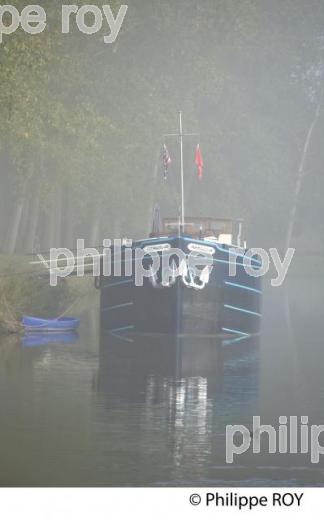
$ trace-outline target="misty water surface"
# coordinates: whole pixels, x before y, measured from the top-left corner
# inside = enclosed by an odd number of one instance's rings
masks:
[[[98,309],[91,309],[83,316],[79,339],[74,343],[63,345],[23,346],[17,338],[4,338],[0,346],[0,485],[5,486],[131,486],[238,485],[251,486],[278,485],[322,485],[324,481],[323,462],[312,466],[309,455],[254,455],[249,452],[234,459],[234,464],[225,464],[225,424],[241,424],[251,427],[253,415],[261,415],[262,423],[277,426],[279,415],[308,415],[311,424],[324,424],[324,382],[322,373],[324,364],[322,305],[323,280],[314,278],[293,278],[281,289],[266,288],[263,309],[263,329],[261,337],[243,341],[234,345],[222,344],[219,340],[186,338],[180,340],[143,338],[133,343],[105,337],[101,341],[98,326]]]

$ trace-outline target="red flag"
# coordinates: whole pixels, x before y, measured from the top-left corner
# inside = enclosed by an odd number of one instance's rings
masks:
[[[198,172],[198,177],[201,181],[202,178],[203,172],[203,167],[204,165],[202,155],[200,150],[200,146],[198,143],[195,156],[195,162],[197,166]]]

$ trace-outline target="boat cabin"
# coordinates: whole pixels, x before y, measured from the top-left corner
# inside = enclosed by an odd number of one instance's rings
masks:
[[[242,234],[242,220],[221,219],[201,217],[202,218],[194,218],[186,217],[184,226],[182,230],[182,234],[197,239],[216,242],[229,245],[245,246]],[[154,229],[150,236],[152,237],[163,236],[178,235],[180,227],[179,219],[173,218],[167,218],[162,221],[162,229]]]

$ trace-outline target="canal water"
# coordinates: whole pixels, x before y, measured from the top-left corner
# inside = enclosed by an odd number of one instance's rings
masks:
[[[289,280],[283,288],[270,288],[268,283],[264,294],[262,332],[259,338],[247,339],[234,343],[213,339],[143,337],[133,342],[120,337],[101,337],[98,324],[99,309],[93,308],[83,315],[79,336],[69,335],[59,342],[51,342],[41,337],[24,340],[16,337],[3,338],[0,343],[0,486],[277,486],[324,485],[324,465],[321,459],[318,464],[311,464],[310,454],[268,453],[266,438],[261,444],[261,453],[257,454],[248,449],[244,454],[234,456],[233,464],[226,463],[226,424],[243,425],[253,432],[253,416],[260,416],[261,423],[278,427],[279,416],[308,416],[310,425],[324,424],[324,391],[323,298],[324,280],[301,278]],[[319,439],[324,446],[324,433]],[[248,440],[252,446],[254,433]]]

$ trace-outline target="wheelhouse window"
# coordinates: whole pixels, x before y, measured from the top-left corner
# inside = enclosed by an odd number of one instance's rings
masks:
[[[242,221],[238,220],[207,218],[194,218],[186,217],[184,228],[182,231],[183,234],[197,239],[203,239],[207,241],[216,241],[220,243],[231,245],[232,244],[241,245],[243,239],[242,234]],[[151,236],[164,235],[162,236],[178,235],[180,226],[179,219],[175,218],[166,218],[163,221],[161,230],[157,233],[152,233]]]

